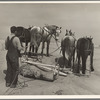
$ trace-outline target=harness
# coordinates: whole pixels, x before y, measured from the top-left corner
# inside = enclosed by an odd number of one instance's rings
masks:
[[[92,50],[91,51],[92,47],[91,49],[92,43],[89,43],[89,41],[86,37],[86,39],[88,42],[88,46],[87,50],[84,51],[86,52],[90,52],[91,54]]]
[[[55,37],[53,37],[54,32],[50,32],[43,27],[42,29],[49,33],[46,38],[45,41],[51,34],[51,38],[52,36],[56,41]]]
[[[92,52],[91,48],[92,50],[91,46],[92,48],[92,43],[89,43],[89,40],[87,38],[83,38],[86,39],[88,42],[88,46],[86,50],[83,51],[88,52],[92,53],[90,52]],[[77,51],[79,51],[78,48]]]
[[[21,36],[24,38],[24,39],[26,43],[26,38],[25,29],[23,27],[23,31]]]
[[[25,30],[23,27],[23,31],[21,36],[25,37],[24,29]]]

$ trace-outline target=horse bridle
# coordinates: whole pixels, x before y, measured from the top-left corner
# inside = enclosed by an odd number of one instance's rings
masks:
[[[53,33],[55,32],[52,33],[45,29],[46,28],[41,28],[44,30],[49,33],[46,38],[45,41],[51,34],[51,38],[52,36],[56,41],[56,39],[53,35],[58,32]]]

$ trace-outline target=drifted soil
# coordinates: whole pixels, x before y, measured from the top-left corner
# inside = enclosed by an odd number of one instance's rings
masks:
[[[88,72],[90,71],[86,71],[86,75],[85,76],[81,75],[76,75],[72,73],[68,73],[67,77],[61,76],[58,77],[58,79],[52,82],[42,80],[31,78],[24,78],[23,76],[19,75],[19,83],[17,87],[13,89],[8,89],[10,88],[5,87],[5,75],[4,70],[6,70],[7,69],[6,64],[6,52],[5,50],[1,50],[0,53],[0,95],[67,95],[65,96],[70,95],[100,95],[100,66],[100,50],[99,48],[95,48],[94,61],[94,67],[95,71],[91,73]],[[51,64],[55,65],[55,58],[63,56],[60,54],[60,50],[57,50],[57,51],[51,54],[50,57],[48,57],[44,56],[42,59],[42,63]],[[50,53],[56,49],[57,49],[57,47],[55,43],[51,43],[50,46]],[[89,69],[89,60],[88,58],[87,65],[87,69]],[[25,85],[24,83],[25,80]],[[41,47],[40,48],[41,50]],[[39,51],[40,53],[40,50]],[[45,54],[45,51],[44,52]]]

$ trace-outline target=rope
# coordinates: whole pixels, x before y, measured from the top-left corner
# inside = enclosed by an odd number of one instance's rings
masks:
[[[61,46],[57,48],[57,49],[50,53],[51,54],[55,52],[60,49]]]
[[[16,74],[13,81],[12,82],[10,86],[12,86],[12,85],[16,78],[18,74],[17,72]],[[9,91],[10,87],[5,91],[4,95]]]
[[[24,80],[24,85],[21,85],[23,82],[19,82],[18,80],[19,85],[23,88],[23,87],[27,87],[28,85],[25,84],[25,80],[23,79]],[[10,86],[12,86],[12,85],[15,80],[17,76],[18,74],[19,76],[20,71],[17,73],[16,74],[13,81],[12,82]],[[4,95],[6,95],[9,90],[12,89],[10,87],[5,91]],[[9,94],[16,88],[13,88],[11,92],[10,90],[10,93],[8,93]],[[24,78],[24,75],[23,76]]]

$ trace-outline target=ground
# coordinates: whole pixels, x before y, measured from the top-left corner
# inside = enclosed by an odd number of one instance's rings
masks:
[[[66,76],[68,77],[61,76],[57,77],[59,78],[53,82],[51,82],[40,80],[29,78],[23,78],[20,74],[19,76],[19,80],[21,84],[20,84],[16,87],[18,88],[12,89],[5,87],[5,75],[3,71],[6,70],[7,66],[6,65],[6,50],[1,49],[0,52],[0,95],[100,95],[100,84],[99,86],[100,80],[100,66],[99,68],[100,60],[100,48],[95,48],[94,59],[94,67],[95,71],[90,74],[88,70],[85,76],[79,76],[72,74],[74,73],[70,73]],[[55,58],[57,57],[61,57],[60,50],[58,50],[55,52],[51,54],[51,52],[57,49],[57,47],[56,43],[51,43],[50,46],[50,52],[51,56],[49,57],[44,56],[42,60],[43,63],[51,64],[55,65]],[[87,69],[89,69],[89,60],[88,58],[87,65]],[[25,85],[24,83],[21,83],[25,81]],[[24,87],[22,86],[23,84],[24,86]],[[41,47],[40,48],[41,50]],[[40,53],[40,50],[39,51]],[[44,52],[45,54],[45,51]]]

